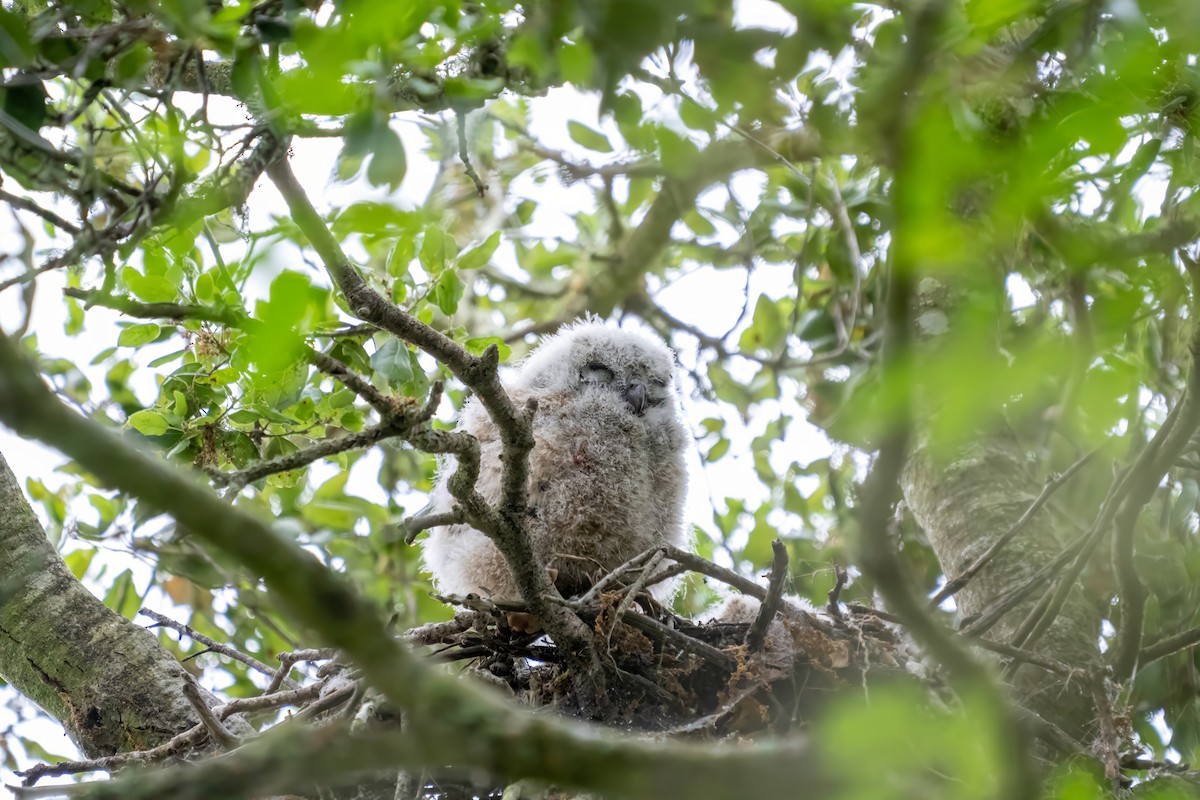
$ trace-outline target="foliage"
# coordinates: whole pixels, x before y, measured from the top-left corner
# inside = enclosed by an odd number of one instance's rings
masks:
[[[445,366],[382,331],[355,327],[355,312],[307,254],[308,239],[258,177],[266,163],[288,150],[331,230],[377,290],[476,354],[495,344],[511,364],[542,334],[586,312],[637,320],[676,346],[699,454],[696,491],[713,509],[697,521],[699,552],[748,573],[767,567],[775,537],[788,544],[793,592],[823,604],[837,568],[858,564],[855,522],[866,464],[915,398],[937,447],[947,453],[1003,424],[1016,433],[1040,482],[1096,447],[1102,453],[1053,496],[1056,514],[1085,530],[1113,480],[1186,394],[1196,291],[1200,15],[1191,0],[884,2],[830,0],[729,4],[714,0],[515,2],[73,2],[20,1],[1,8],[0,169],[23,245],[0,282],[8,296],[64,277],[63,347],[32,311],[5,317],[61,396],[169,459],[229,483],[235,472],[367,429],[373,420],[370,403],[313,363],[312,351],[330,355],[386,393],[422,402],[438,379],[457,408],[465,395]],[[254,574],[199,546],[167,517],[67,464],[55,485],[32,478],[26,486],[73,571],[130,618],[147,594],[182,608],[198,631],[264,658],[305,645],[304,634],[278,615]],[[389,441],[254,479],[235,503],[262,511],[406,626],[446,618],[401,530],[431,487],[434,458]],[[1143,639],[1148,644],[1200,625],[1200,458],[1189,448],[1156,487],[1137,524],[1135,567],[1147,590]],[[1004,766],[970,739],[968,716],[911,730],[910,704],[889,699],[831,718],[829,748],[843,757],[867,737],[884,764],[919,763],[977,782]],[[1143,666],[1118,697],[1145,756],[1200,761],[1199,655],[1192,647]],[[885,295],[896,270],[910,270],[920,294],[911,322],[918,341],[894,380],[884,374]],[[914,587],[928,594],[961,566],[941,564],[911,516],[895,525]],[[1107,556],[1089,562],[1081,589],[1104,620],[1108,650],[1128,608]],[[197,663],[233,697],[259,691],[244,665],[205,655]],[[692,582],[677,609],[693,616],[712,600],[712,590]],[[94,554],[128,553],[154,570],[149,588],[117,559]],[[1064,776],[1054,789],[1062,797],[1090,796],[1089,779]],[[871,604],[875,582],[862,574],[841,599]],[[161,642],[183,658],[204,648],[162,633]]]

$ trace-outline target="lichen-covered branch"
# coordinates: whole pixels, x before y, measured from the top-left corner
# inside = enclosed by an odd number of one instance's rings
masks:
[[[153,634],[123,618],[90,594],[74,577],[49,542],[4,459],[0,456],[0,627],[0,677],[62,722],[72,740],[90,757],[152,747],[198,723],[197,717],[179,691],[182,670],[177,661],[160,647]],[[9,409],[13,399],[0,388],[0,409]],[[6,373],[0,383],[9,381]]]

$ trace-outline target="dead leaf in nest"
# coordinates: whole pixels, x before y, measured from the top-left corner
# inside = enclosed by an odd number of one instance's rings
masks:
[[[834,642],[829,642],[831,646],[827,649],[825,665],[832,669],[844,669],[849,667],[851,663],[851,657],[849,643],[845,641],[838,641]]]

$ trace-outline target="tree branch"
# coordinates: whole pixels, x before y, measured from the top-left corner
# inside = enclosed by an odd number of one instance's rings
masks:
[[[494,509],[473,489],[478,470],[478,444],[471,450],[461,442],[445,436],[423,435],[422,440],[431,446],[456,448],[433,452],[452,452],[461,457],[470,453],[475,462],[469,487],[461,464],[447,487],[463,508],[471,525],[489,536],[501,551],[530,610],[539,617],[572,664],[572,675],[581,696],[590,699],[598,709],[608,705],[603,686],[603,669],[587,627],[564,606],[549,601],[560,597],[544,568],[539,564],[523,528],[528,498],[528,455],[533,446],[532,424],[533,406],[518,411],[502,385],[497,372],[499,352],[493,345],[477,358],[443,334],[416,319],[372,289],[349,260],[299,184],[285,160],[270,165],[268,172],[285,199],[297,225],[309,240],[355,315],[430,353],[473,390],[498,428],[502,449],[501,501]]]
[[[772,541],[773,561],[766,596],[761,605],[758,612],[747,633],[746,640],[747,650],[752,653],[759,651],[765,642],[767,632],[778,611],[782,601],[784,580],[787,576],[789,559],[786,545],[779,538]]]
[[[398,643],[380,620],[378,610],[304,549],[259,518],[224,502],[201,484],[155,456],[138,451],[110,430],[69,410],[42,382],[20,351],[7,337],[0,336],[0,419],[21,434],[60,449],[103,481],[171,514],[197,538],[228,553],[262,578],[277,603],[296,623],[312,629],[330,645],[344,651],[378,690],[409,713],[413,738],[391,739],[367,760],[368,746],[338,748],[354,740],[340,733],[280,732],[314,749],[288,755],[297,779],[316,765],[340,764],[342,769],[400,763],[428,767],[451,761],[509,777],[528,777],[640,798],[657,798],[673,793],[700,795],[719,787],[732,792],[786,793],[803,784],[814,798],[827,795],[834,784],[803,739],[741,747],[691,745],[624,739],[557,718],[521,713],[484,689],[443,674]],[[157,786],[178,788],[186,778],[229,768],[226,781],[236,772],[239,790],[263,793],[263,789],[240,783],[257,771],[231,753],[217,764],[188,766],[160,774]],[[276,738],[267,733],[234,752],[266,759]],[[116,783],[92,797],[156,796],[126,794],[131,783]]]

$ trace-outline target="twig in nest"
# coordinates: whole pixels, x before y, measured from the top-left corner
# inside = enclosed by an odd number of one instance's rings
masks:
[[[671,644],[682,650],[704,658],[722,669],[731,670],[736,666],[736,661],[731,655],[708,644],[669,627],[652,618],[634,611],[628,611],[625,616],[626,623],[664,644]]]
[[[241,744],[240,739],[229,732],[207,704],[195,679],[190,673],[184,672],[183,677],[184,681],[183,692],[184,696],[200,718],[203,725],[213,739],[226,749],[233,749]]]
[[[651,548],[633,557],[596,581],[588,591],[573,602],[579,607],[587,607],[598,601],[601,591],[618,578],[640,567],[656,554],[663,552],[661,548]],[[652,585],[651,581],[643,581],[642,587]]]
[[[606,641],[606,646],[611,647],[611,637],[613,632],[633,603],[638,593],[642,591],[646,581],[652,572],[664,558],[664,553],[660,550],[655,552],[642,570],[638,578],[630,587],[621,599],[613,618],[612,625],[607,632]]]
[[[969,637],[965,640],[974,645],[998,654],[1017,662],[1026,662],[1063,677],[1070,678],[1076,670],[1068,664],[1045,655],[1009,645],[1004,643],[975,637]]]
[[[847,570],[839,565],[835,565],[835,585],[828,593],[828,602],[826,608],[829,613],[833,616],[840,619],[843,615],[839,603],[840,594],[847,584],[849,579],[849,574]]]
[[[737,693],[733,697],[714,712],[705,716],[669,730],[667,733],[671,735],[694,733],[706,731],[713,727],[736,708],[742,702],[759,691],[762,687],[758,683],[745,688]]]
[[[295,684],[286,677],[294,664],[303,661],[310,661],[327,660],[336,657],[338,650],[330,648],[322,649],[308,649],[295,651],[288,653],[281,653],[277,655],[280,665],[278,669],[272,671],[272,679],[266,691],[268,695],[276,690],[285,682]]]
[[[784,580],[787,574],[789,560],[787,548],[779,538],[772,541],[773,561],[766,596],[755,619],[751,625],[746,637],[747,647],[750,653],[758,652],[764,645],[768,628],[779,610],[782,599]]]
[[[352,697],[358,690],[357,684],[350,683],[327,694],[305,708],[294,718],[310,720],[324,712],[337,707]]]
[[[149,750],[126,752],[95,759],[36,765],[25,771],[16,773],[22,777],[26,786],[31,786],[43,777],[99,771],[112,771],[124,765],[151,763],[165,760],[201,743],[209,731],[202,722],[177,735],[167,742]],[[233,700],[213,710],[213,714],[220,720],[226,719],[234,714],[278,708],[288,705],[296,705],[310,700],[317,695],[322,687],[322,683],[314,683],[297,689],[254,697]]]
[[[451,620],[440,622],[428,623],[405,631],[401,636],[409,645],[430,645],[444,643],[447,638],[454,636],[472,628],[479,617],[477,612],[468,611],[456,614]]]
[[[1103,675],[1098,668],[1089,672],[1087,680],[1097,714],[1100,729],[1093,746],[1100,756],[1106,780],[1118,789],[1121,772],[1119,751],[1121,739],[1114,717],[1112,705]]]

